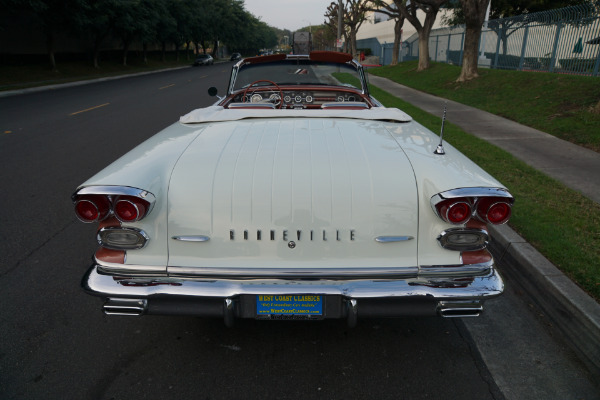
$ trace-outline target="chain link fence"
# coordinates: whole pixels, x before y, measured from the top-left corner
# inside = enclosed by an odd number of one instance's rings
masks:
[[[483,28],[480,43],[479,66],[500,69],[539,71],[596,76],[600,76],[600,1],[559,9],[488,21],[487,26]],[[465,31],[464,25],[432,30],[429,41],[429,51],[431,60],[458,65],[462,65],[462,60]],[[414,34],[402,43],[399,61],[418,59],[418,35]],[[380,56],[380,63],[384,65],[390,64],[393,44],[374,45],[374,53]]]

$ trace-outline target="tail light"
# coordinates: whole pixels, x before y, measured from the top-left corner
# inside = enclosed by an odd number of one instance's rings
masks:
[[[130,196],[122,196],[117,198],[114,207],[114,212],[116,217],[122,222],[134,222],[139,220],[143,218],[146,214],[146,210],[148,210],[149,204],[147,201],[137,198]]]
[[[440,217],[445,221],[454,224],[462,224],[467,222],[471,218],[472,214],[472,210],[471,205],[467,200],[463,199],[449,199],[441,202],[436,205],[436,208]]]
[[[110,211],[110,202],[107,196],[101,195],[91,195],[87,196],[84,196],[78,199],[75,203],[75,211],[78,218],[83,222],[89,223],[104,220],[108,215]]]
[[[477,210],[477,214],[480,219],[485,222],[498,225],[506,223],[509,219],[511,215],[511,205],[503,199],[492,197],[488,198],[483,198],[478,201]]]
[[[153,207],[155,200],[154,195],[146,191],[139,189],[129,187],[113,186],[89,186],[81,189],[72,196],[77,217],[84,222],[94,222],[104,220],[112,214],[121,222],[134,222],[140,220],[150,213]]]
[[[440,218],[446,222],[457,225],[466,224],[473,217],[484,223],[497,225],[506,223],[510,219],[512,206],[514,199],[506,189],[498,188],[461,188],[444,192],[434,195],[431,199],[431,204],[434,210]]]

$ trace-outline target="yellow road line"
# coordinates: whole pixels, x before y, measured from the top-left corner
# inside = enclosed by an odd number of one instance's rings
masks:
[[[103,104],[96,106],[83,110],[79,111],[69,114],[71,116],[85,112],[92,110],[109,105],[111,103],[106,103],[104,104]]]
[[[159,90],[165,89],[176,85],[174,84],[170,84],[172,85],[169,85],[159,88]]]

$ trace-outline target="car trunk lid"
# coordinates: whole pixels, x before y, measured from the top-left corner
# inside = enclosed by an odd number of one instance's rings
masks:
[[[254,119],[210,124],[183,153],[173,171],[170,181],[168,199],[169,270],[201,268],[316,268],[415,267],[417,263],[418,212],[416,183],[411,165],[401,148],[380,122],[323,118],[283,119]]]

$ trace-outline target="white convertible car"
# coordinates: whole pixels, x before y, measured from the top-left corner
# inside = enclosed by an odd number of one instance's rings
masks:
[[[513,198],[504,186],[448,144],[400,110],[384,107],[371,96],[362,66],[344,53],[312,52],[308,55],[277,55],[244,59],[233,66],[227,93],[213,106],[192,111],[82,184],[72,196],[77,217],[85,223],[98,223],[98,250],[82,284],[89,294],[102,298],[104,313],[114,315],[167,314],[222,318],[229,327],[237,318],[306,320],[338,318],[353,326],[359,317],[391,317],[431,315],[459,317],[480,315],[484,300],[500,295],[504,286],[486,246],[489,240],[485,225],[505,223],[510,217]]]

